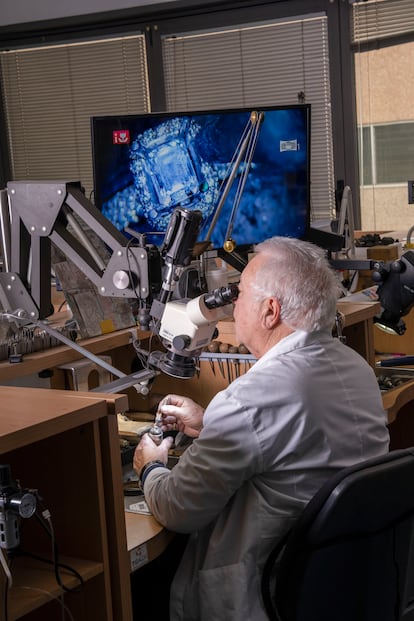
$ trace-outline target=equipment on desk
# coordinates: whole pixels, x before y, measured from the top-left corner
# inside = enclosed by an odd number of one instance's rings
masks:
[[[167,304],[161,320],[159,334],[168,352],[159,362],[159,368],[168,375],[183,378],[188,378],[194,376],[194,365],[193,360],[194,356],[199,357],[203,349],[217,334],[216,325],[219,320],[229,318],[232,314],[231,303],[238,297],[238,287],[235,283],[222,287],[208,294],[204,294],[191,300],[182,300],[172,301]],[[152,358],[158,355],[154,352]]]
[[[371,270],[373,281],[378,284],[376,292],[376,296],[381,305],[381,313],[373,319],[377,327],[390,334],[403,335],[406,329],[406,325],[402,318],[410,311],[414,304],[414,251],[408,250],[397,260],[388,262],[359,259],[332,259],[331,264],[335,269],[364,270]]]
[[[137,316],[140,327],[159,335],[168,352],[166,356],[140,353],[144,360],[147,382],[149,369],[156,375],[159,369],[174,376],[186,378],[195,375],[195,359],[213,336],[216,322],[229,315],[222,307],[231,304],[237,293],[235,286],[229,291],[217,289],[212,297],[207,295],[205,266],[209,259],[222,258],[240,272],[247,263],[247,253],[251,247],[236,250],[236,244],[230,237],[264,117],[262,112],[253,111],[248,117],[246,126],[229,167],[222,179],[211,205],[215,213],[205,241],[196,246],[203,215],[189,194],[174,194],[165,210],[162,202],[162,220],[168,222],[161,249],[147,242],[148,236],[154,236],[158,232],[136,233],[127,228],[132,239],[126,238],[85,196],[79,182],[9,182],[7,188],[11,220],[10,267],[0,275],[0,304],[6,312],[3,316],[24,325],[41,321],[52,313],[50,289],[51,242],[94,284],[101,296],[135,301],[138,307]],[[226,243],[230,248],[212,249],[211,231],[237,175],[239,179],[228,226]],[[176,301],[177,285],[192,263],[196,265],[194,282],[187,281],[188,289],[180,304]],[[125,374],[111,370],[119,380],[109,389],[118,390],[128,381]],[[88,229],[103,243],[106,253],[99,252],[87,234]],[[180,315],[177,327],[168,318]],[[137,373],[131,379],[131,384],[138,384]],[[155,206],[148,204],[149,214]],[[88,351],[82,354],[88,358]]]
[[[378,260],[360,259],[355,258],[355,245],[371,245],[382,239],[377,235],[367,235],[355,241],[354,234],[352,194],[349,186],[345,186],[342,190],[340,209],[336,238],[344,240],[342,244],[342,252],[347,258],[339,258],[339,248],[324,244],[323,236],[312,241],[327,249],[331,264],[335,269],[352,271],[356,273],[360,270],[371,270],[374,282],[378,284],[376,294],[378,300],[381,304],[381,313],[374,320],[377,327],[388,333],[402,335],[407,327],[401,317],[407,314],[414,304],[414,253],[410,251],[404,253],[400,259],[386,262]],[[385,245],[395,241],[391,238],[384,238],[380,241]],[[335,252],[335,260],[331,257]]]
[[[19,526],[21,518],[29,518],[33,516],[36,510],[37,503],[36,496],[32,490],[22,489],[19,484],[12,480],[10,466],[8,465],[0,465],[0,548],[10,550],[17,547],[20,542],[20,530]]]
[[[42,321],[52,313],[50,286],[52,241],[98,289],[100,295],[136,301],[139,326],[159,336],[166,352],[139,350],[143,369],[128,376],[110,365],[105,367],[118,379],[102,387],[98,391],[115,392],[134,384],[140,393],[160,371],[177,378],[190,378],[196,373],[196,360],[215,335],[217,321],[231,316],[231,304],[239,294],[235,283],[216,288],[212,294],[207,293],[205,267],[207,259],[221,258],[241,272],[247,262],[247,256],[234,251],[234,244],[228,239],[229,251],[209,249],[209,240],[196,247],[202,216],[197,209],[178,207],[172,213],[161,248],[149,243],[145,234],[136,233],[132,240],[126,237],[87,200],[79,182],[10,182],[7,187],[11,216],[10,270],[0,273],[0,304],[4,311],[1,317],[14,321],[19,325],[41,327],[53,337],[78,351],[83,356],[99,364],[99,359]],[[414,291],[411,286],[414,253],[406,253],[400,260],[392,263],[368,262],[378,283],[378,296],[383,308],[377,324],[404,324],[400,319],[414,304]],[[239,167],[243,154],[247,152],[247,165],[251,162],[259,128],[264,116],[251,114],[251,123],[223,191],[220,208]],[[177,284],[192,264],[196,275],[186,296],[177,299]],[[93,231],[106,247],[109,257],[106,262],[88,238],[85,227]],[[242,183],[232,211],[229,235],[243,188]],[[353,267],[346,261],[348,269],[363,269],[368,266]]]
[[[0,571],[3,570],[7,579],[7,588],[11,588],[13,583],[12,572],[12,565],[7,562],[7,557],[25,556],[45,565],[54,565],[54,576],[59,587],[65,592],[78,591],[80,586],[83,586],[83,579],[76,569],[60,562],[59,553],[50,511],[42,505],[42,499],[39,495],[37,490],[29,489],[23,489],[18,482],[12,479],[10,465],[0,465]],[[51,556],[44,557],[27,549],[21,549],[20,530],[21,519],[26,519],[36,516],[36,517],[48,535],[52,546]],[[64,582],[61,573],[61,569],[65,570],[66,575],[71,574],[76,578],[77,582],[75,586],[67,586]],[[36,586],[28,584],[26,588],[36,588]],[[38,511],[38,504],[43,509]],[[6,609],[7,607],[7,592],[6,594]],[[29,538],[25,536],[26,542]]]
[[[193,301],[183,300],[181,306],[190,317],[185,329],[191,324],[191,335],[186,334],[181,323],[172,329],[168,319],[170,314],[176,314],[177,302],[173,297],[176,285],[182,272],[192,261],[201,219],[200,211],[178,208],[174,211],[161,249],[145,242],[145,235],[138,236],[138,244],[134,245],[116,229],[85,197],[79,183],[29,182],[11,182],[8,187],[12,217],[11,271],[0,273],[0,302],[4,311],[3,318],[14,320],[21,326],[43,326],[45,330],[86,357],[92,359],[91,354],[41,321],[51,313],[50,288],[51,258],[51,242],[55,243],[87,276],[97,287],[101,295],[136,299],[139,307],[138,316],[141,327],[159,335],[168,352],[166,357],[159,352],[149,355],[144,373],[144,381],[156,376],[158,369],[182,377],[191,377],[195,371],[194,359],[213,335],[217,321],[230,315],[222,307],[230,304],[237,295],[237,285],[221,288],[208,295],[201,274],[198,289],[199,296]],[[79,219],[96,232],[112,252],[108,264],[104,264],[84,235]],[[122,388],[117,384],[109,387],[109,391],[124,389],[127,376],[111,366],[109,371],[121,380]],[[139,384],[141,371],[131,376],[129,385]],[[196,339],[193,331],[202,333],[202,339]],[[93,356],[93,362],[101,363]]]

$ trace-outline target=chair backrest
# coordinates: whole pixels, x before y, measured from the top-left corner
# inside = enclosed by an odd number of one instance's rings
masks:
[[[337,472],[317,493],[309,503],[286,539],[273,550],[268,559],[262,577],[262,591],[264,604],[269,618],[274,621],[414,621],[414,447],[390,452],[383,456],[365,461]]]

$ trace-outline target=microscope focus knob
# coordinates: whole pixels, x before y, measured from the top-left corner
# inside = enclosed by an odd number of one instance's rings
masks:
[[[114,272],[112,279],[113,285],[119,290],[124,290],[131,286],[131,275],[124,270],[118,270]]]
[[[190,346],[191,342],[191,338],[187,335],[178,335],[173,338],[172,343],[173,347],[177,350],[179,351],[184,350]]]

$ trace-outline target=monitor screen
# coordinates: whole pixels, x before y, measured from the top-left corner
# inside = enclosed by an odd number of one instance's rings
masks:
[[[307,104],[287,107],[227,110],[216,111],[92,117],[92,131],[95,204],[119,230],[130,229],[146,234],[151,243],[161,243],[172,212],[177,206],[201,210],[203,217],[199,241],[210,239],[214,247],[222,247],[227,237],[233,239],[237,246],[254,244],[274,235],[305,238],[309,227],[310,211],[309,187],[310,183],[310,108]]]

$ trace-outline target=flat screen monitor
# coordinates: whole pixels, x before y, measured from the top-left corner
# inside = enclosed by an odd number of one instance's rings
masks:
[[[285,107],[237,109],[178,113],[161,113],[95,117],[91,118],[95,204],[110,221],[121,231],[127,228],[146,234],[152,243],[161,243],[172,212],[177,206],[201,210],[203,217],[199,241],[210,239],[214,248],[223,246],[231,223],[231,237],[238,246],[252,245],[274,235],[306,238],[310,217],[310,107],[305,104]],[[252,118],[257,118],[256,113],[260,115],[261,123],[253,123],[257,133],[253,147],[248,140]],[[240,197],[241,179],[245,183]],[[217,217],[217,208],[220,203],[222,207]],[[236,160],[244,152],[239,165]]]

